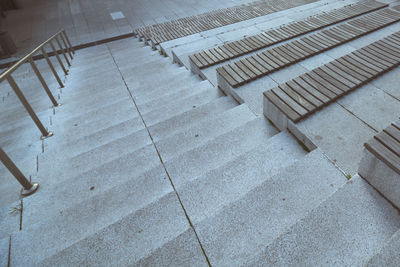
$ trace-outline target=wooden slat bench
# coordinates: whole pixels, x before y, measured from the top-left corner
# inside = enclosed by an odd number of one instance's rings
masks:
[[[270,30],[253,36],[242,38],[241,40],[230,42],[220,46],[199,52],[189,56],[193,68],[203,69],[258,50],[301,35],[338,23],[351,18],[386,7],[388,5],[375,1],[363,3],[358,3],[352,6],[346,6],[336,10],[321,14],[299,21],[293,22],[275,29]],[[218,51],[228,50],[232,47],[237,48],[229,54],[224,53],[222,54]],[[219,56],[215,58],[209,58],[209,56],[214,54],[219,54]]]
[[[364,144],[364,149],[363,156],[360,162],[358,171],[359,175],[369,182],[372,186],[388,199],[394,205],[398,208],[400,208],[400,121],[398,121],[393,123]]]
[[[386,8],[353,20],[307,36],[259,53],[253,55],[243,59],[233,62],[222,67],[217,68],[217,74],[219,81],[219,85],[223,87],[222,83],[226,83],[233,88],[235,88],[300,61],[342,44],[396,22],[400,21],[400,13],[389,8]],[[209,58],[202,63],[212,60]]]
[[[364,47],[324,65],[265,92],[264,97],[282,113],[286,117],[293,122],[296,123],[351,91],[363,85],[369,81],[400,64],[400,31]],[[270,114],[265,114],[268,118]]]
[[[208,30],[261,16],[267,15],[274,12],[310,3],[317,0],[296,0],[290,1],[284,5],[278,5],[286,0],[272,0],[264,1],[257,1],[232,7],[209,12],[198,15],[191,16],[175,20],[139,28],[135,29],[134,32],[139,38],[144,39],[145,42],[151,42],[152,46],[154,47],[160,43]]]
[[[364,144],[365,148],[375,156],[400,175],[400,122],[392,123],[392,124],[366,143]]]

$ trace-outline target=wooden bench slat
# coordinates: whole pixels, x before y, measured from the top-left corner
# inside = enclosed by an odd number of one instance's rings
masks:
[[[348,68],[349,64],[348,63],[339,59],[332,62],[332,65],[339,69],[343,72],[347,74],[352,77],[353,77],[359,81],[355,84],[359,84],[363,83],[373,76],[365,72],[366,75],[365,76],[360,74],[357,72],[355,67],[350,65],[352,67],[352,69]],[[361,71],[363,70],[358,70]]]
[[[380,142],[374,138],[365,143],[365,146],[367,150],[368,150],[387,165],[395,171],[400,174],[400,160],[393,152],[389,150]]]
[[[353,52],[349,55],[354,55],[356,57],[366,61],[370,64],[375,66],[383,70],[387,68],[387,65],[383,64],[382,64],[379,62],[377,62],[381,59],[376,58],[376,60],[374,60],[373,56],[368,56],[362,53],[361,54],[361,50],[358,50]]]
[[[273,64],[276,64],[274,65],[279,66],[275,63],[271,61],[261,53],[251,56],[260,64],[264,67],[268,69],[268,72],[274,69],[275,68]]]
[[[345,72],[336,67],[331,63],[329,63],[321,67],[321,69],[322,69],[327,73],[333,77],[335,79],[346,85],[350,88],[354,87],[357,84],[363,82],[357,79]]]
[[[306,113],[307,115],[307,110],[301,106],[284,92],[282,90],[280,87],[276,87],[276,88],[271,89],[279,98],[298,114],[301,115],[298,117],[304,116]]]
[[[224,68],[217,68],[217,70],[216,70],[228,83],[232,86],[236,85],[238,82],[230,75],[228,73]]]
[[[242,63],[242,61],[238,60],[240,61],[237,61],[233,64],[237,64],[235,65],[241,70],[249,77],[250,77],[250,81],[253,80],[256,76],[257,78],[257,76],[249,67]]]
[[[391,125],[385,129],[383,130],[387,133],[393,137],[396,141],[400,143],[400,129],[399,129],[392,124],[393,125]]]
[[[346,71],[352,71],[364,78],[369,79],[371,79],[378,72],[375,72],[367,67],[362,65],[359,63],[353,61],[355,64],[350,63],[351,59],[350,59],[346,57],[343,57],[336,60],[339,64],[346,68],[342,70]],[[336,65],[337,67],[339,66],[337,65]]]
[[[294,91],[305,99],[310,103],[313,105],[313,109],[316,107],[323,105],[324,103],[321,101],[308,91],[304,89],[300,86],[293,80],[289,81],[285,84],[288,86]]]
[[[282,91],[298,104],[300,106],[306,110],[306,114],[315,109],[315,106],[308,102],[303,96],[299,94],[286,84],[283,84],[279,85],[279,87]]]
[[[246,58],[241,60],[243,64],[244,64],[249,67],[256,76],[259,76],[263,74],[263,71],[260,70],[260,68],[263,69],[261,65],[256,62],[253,58]]]
[[[264,92],[264,96],[272,103],[282,112],[286,114],[286,116],[293,121],[297,120],[300,116],[276,95],[275,94],[272,90],[267,90],[269,91]]]
[[[323,89],[322,91],[317,89],[318,87],[321,88],[322,86],[315,81],[308,77],[308,75],[306,79],[303,75],[296,78],[292,80],[297,83],[300,87],[307,91],[323,103],[326,103],[330,100],[329,95],[332,95],[332,99],[334,96],[334,94],[324,88],[321,89]],[[327,97],[324,93],[328,94],[328,95]]]
[[[375,75],[384,70],[360,58],[353,55],[353,54],[349,54],[345,56],[342,58],[353,65],[365,70],[367,72],[373,75]]]
[[[315,75],[311,77],[317,79],[317,75],[318,76],[327,83],[323,84],[328,87],[326,88],[330,90],[333,92],[337,95],[341,95],[344,92],[348,91],[350,87],[342,83],[338,80],[332,77],[332,75],[334,76],[338,76],[330,70],[323,66],[322,67],[315,69],[309,73],[310,76],[314,74],[316,74]],[[317,81],[320,82],[320,80]]]
[[[384,131],[383,131],[374,137],[378,140],[383,144],[390,150],[400,158],[400,143],[398,142],[392,137]]]
[[[231,85],[234,87],[234,88],[238,86],[238,85],[243,83],[244,81],[244,80],[241,76],[236,73],[230,65],[227,65],[226,68],[224,68],[226,71],[236,82],[237,83]]]

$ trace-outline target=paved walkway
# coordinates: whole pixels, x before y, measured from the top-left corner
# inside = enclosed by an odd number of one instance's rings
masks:
[[[133,1],[125,0],[98,0],[94,1],[72,0],[55,0],[51,1],[39,0],[37,1],[21,0],[25,7],[23,9],[8,12],[7,17],[0,25],[4,29],[10,32],[17,45],[19,51],[15,57],[26,53],[27,50],[31,49],[49,37],[61,28],[65,28],[74,45],[82,44],[112,37],[131,32],[135,28],[198,14],[213,10],[243,4],[251,0],[204,0],[200,1],[190,0],[179,1],[173,0],[137,0]]]

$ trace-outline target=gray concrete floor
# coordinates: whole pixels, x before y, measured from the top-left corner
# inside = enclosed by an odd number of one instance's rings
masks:
[[[5,20],[0,23],[0,27],[10,33],[18,48],[18,52],[13,57],[18,57],[45,40],[61,28],[65,29],[74,45],[82,44],[116,36],[129,33],[135,28],[198,14],[214,10],[242,4],[253,0],[204,0],[200,1],[190,0],[100,0],[93,1],[75,0],[17,0],[24,8],[18,10],[9,11]],[[114,12],[122,12],[122,14]]]

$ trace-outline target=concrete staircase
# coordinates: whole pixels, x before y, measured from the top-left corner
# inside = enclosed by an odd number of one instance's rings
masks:
[[[192,266],[273,265],[288,266],[331,265],[372,266],[395,263],[400,225],[399,211],[356,174],[349,180],[320,147],[308,152],[288,131],[279,132],[265,117],[256,115],[246,103],[240,105],[230,96],[226,96],[208,81],[202,81],[188,70],[134,39],[127,39],[78,51],[60,94],[62,106],[54,109],[40,97],[36,98],[40,116],[56,135],[42,141],[38,140],[39,132],[31,126],[24,134],[34,135],[31,142],[18,143],[18,134],[7,147],[10,154],[41,186],[36,194],[18,201],[18,186],[0,188],[1,192],[13,189],[6,197],[0,196],[0,266],[120,266],[133,265]],[[8,122],[6,114],[0,118],[15,131],[28,128],[29,119],[20,113],[23,118]],[[11,215],[8,210],[19,203],[23,204],[21,214]],[[3,167],[0,171],[3,183],[14,181]],[[7,97],[2,103],[8,108],[18,102]],[[0,140],[6,144],[9,137],[2,130]],[[22,153],[30,143],[30,153]],[[28,94],[35,100],[35,90]]]

